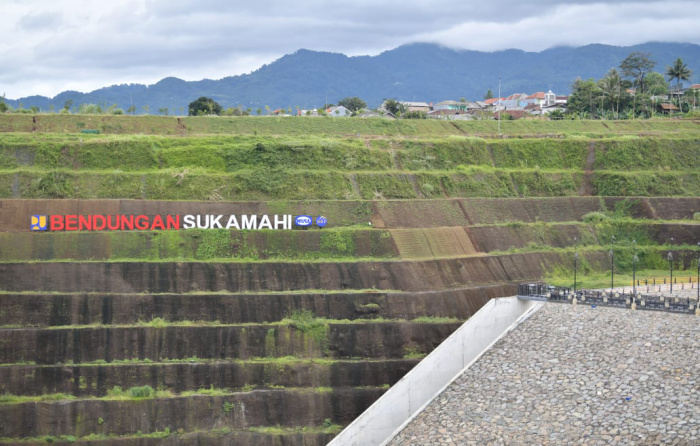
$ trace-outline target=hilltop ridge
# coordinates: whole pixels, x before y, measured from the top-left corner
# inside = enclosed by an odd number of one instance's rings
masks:
[[[495,93],[501,77],[503,92],[530,92],[551,90],[563,94],[568,93],[575,78],[600,78],[633,51],[649,52],[657,64],[655,70],[661,72],[678,57],[682,58],[695,73],[700,72],[700,45],[693,44],[655,42],[625,47],[595,44],[578,47],[557,47],[538,52],[529,52],[513,49],[494,52],[456,50],[434,44],[418,43],[404,45],[375,56],[347,56],[342,54],[301,49],[278,59],[248,74],[226,77],[219,80],[204,79],[196,81],[187,81],[169,76],[152,85],[128,84],[108,86],[87,93],[64,91],[54,97],[32,96],[6,101],[15,108],[21,102],[25,109],[35,105],[47,112],[52,105],[58,111],[70,99],[75,107],[84,103],[115,105],[126,110],[133,103],[139,115],[145,113],[144,106],[148,105],[152,114],[161,108],[168,108],[171,114],[186,114],[188,103],[200,96],[210,96],[225,107],[251,108],[254,115],[258,108],[319,107],[327,102],[335,102],[346,96],[362,97],[370,107],[377,107],[384,98],[436,102],[464,97],[470,100],[482,99],[488,88]]]

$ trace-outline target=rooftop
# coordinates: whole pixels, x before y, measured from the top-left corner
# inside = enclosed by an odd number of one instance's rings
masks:
[[[404,101],[400,101],[401,104],[405,106],[412,107],[430,107],[430,105],[428,103],[424,102]]]
[[[545,99],[545,93],[543,92],[537,92],[528,96],[527,99]]]

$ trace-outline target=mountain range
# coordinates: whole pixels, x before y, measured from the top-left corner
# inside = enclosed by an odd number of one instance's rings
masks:
[[[568,94],[575,78],[599,78],[634,51],[650,53],[656,64],[655,70],[664,74],[666,66],[681,57],[696,77],[700,79],[700,44],[653,42],[624,47],[595,44],[579,47],[557,47],[538,52],[515,50],[488,52],[457,50],[433,44],[419,43],[404,45],[375,56],[353,56],[302,49],[285,56],[250,73],[214,80],[186,81],[170,76],[152,85],[134,84],[113,85],[87,93],[64,91],[53,98],[34,96],[5,101],[15,108],[21,103],[24,108],[36,106],[45,111],[52,107],[59,111],[69,99],[75,108],[81,104],[94,103],[104,107],[114,104],[125,110],[132,104],[143,114],[147,105],[151,114],[156,114],[160,108],[167,108],[171,114],[186,114],[188,104],[200,96],[212,97],[224,107],[242,106],[253,110],[269,108],[312,108],[335,102],[344,97],[356,96],[365,100],[370,107],[377,107],[384,98],[412,101],[437,102],[450,99],[481,100],[489,89],[497,96],[500,78],[502,95],[551,90],[558,94]]]

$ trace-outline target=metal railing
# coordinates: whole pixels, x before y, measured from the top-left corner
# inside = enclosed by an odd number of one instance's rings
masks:
[[[543,283],[518,284],[518,298],[551,302],[608,306],[613,307],[663,311],[674,313],[696,314],[698,306],[697,298],[693,296],[686,296],[682,297],[646,294],[643,289],[637,289],[637,294],[633,294],[632,290],[619,292],[615,291],[611,293],[606,291],[592,290],[578,290],[574,293],[571,288],[561,287],[556,287]]]

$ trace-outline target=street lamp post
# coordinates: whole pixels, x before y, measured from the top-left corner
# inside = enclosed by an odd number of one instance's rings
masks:
[[[574,265],[574,295],[576,294],[577,282],[577,263],[579,255],[577,251],[577,238],[576,236],[574,240],[575,244]],[[700,242],[699,245],[700,247]]]
[[[501,109],[500,111],[501,105],[501,79],[499,76],[498,93],[498,103],[497,101],[498,107],[498,132],[499,138],[501,135]]]
[[[668,254],[668,257],[670,269],[670,294],[673,294],[673,256],[672,247],[674,238],[672,237],[670,238],[671,244],[671,249]]]
[[[615,237],[613,234],[611,237],[611,248],[610,252],[611,262],[611,288],[610,293],[611,297],[612,297],[614,285],[614,247]]]
[[[633,299],[635,298],[636,294],[636,264],[638,260],[636,253],[636,240],[633,239]]]

